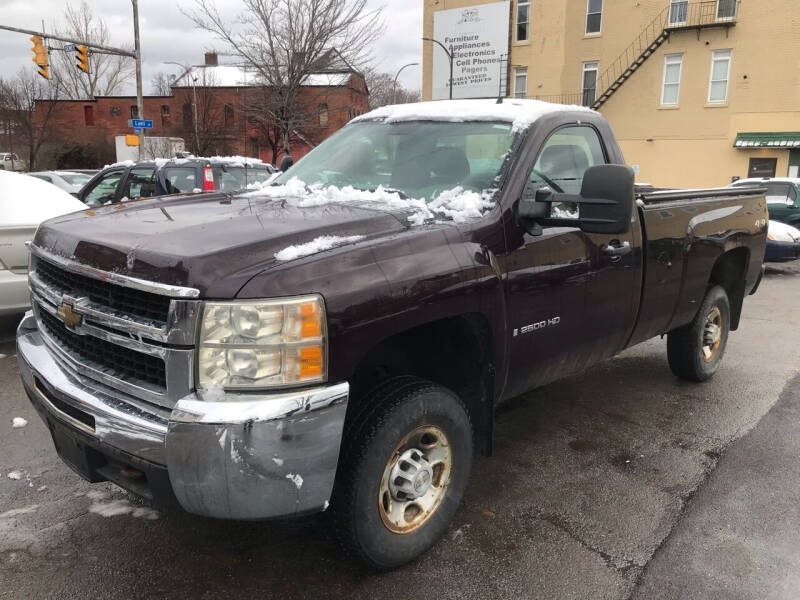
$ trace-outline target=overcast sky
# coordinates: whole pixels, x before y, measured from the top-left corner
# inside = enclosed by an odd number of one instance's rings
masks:
[[[210,35],[195,29],[178,7],[192,7],[192,0],[139,0],[141,42],[142,46],[144,92],[149,93],[149,82],[153,74],[161,70],[172,73],[179,72],[178,67],[160,64],[165,61],[195,64],[202,64],[204,51],[222,46]],[[410,62],[421,62],[422,4],[419,0],[368,0],[372,8],[392,5],[383,12],[387,28],[375,50],[378,69],[394,74],[399,67]],[[63,10],[65,0],[0,0],[2,24],[40,31],[44,18],[46,30],[51,30]],[[122,0],[88,0],[95,14],[102,17],[109,27],[112,46],[131,45],[133,38],[130,1]],[[26,35],[0,30],[0,76],[11,77],[22,67],[34,70],[30,41]],[[404,69],[400,81],[410,89],[421,89],[421,66]],[[241,7],[241,0],[216,0],[219,8],[238,12]]]

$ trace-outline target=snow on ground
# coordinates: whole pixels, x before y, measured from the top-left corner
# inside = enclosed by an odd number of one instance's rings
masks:
[[[0,519],[15,517],[20,515],[29,514],[35,512],[40,506],[35,504],[29,506],[17,509],[13,509],[0,513]]]
[[[519,99],[508,99],[499,104],[495,100],[486,99],[482,100],[456,100],[425,102],[409,104],[384,106],[355,118],[352,122],[372,120],[381,120],[387,123],[410,121],[483,122],[505,122],[512,123],[512,130],[516,132],[526,129],[542,116],[563,111],[574,111],[595,112],[587,107],[549,103],[537,100]]]
[[[13,470],[7,474],[7,478],[13,480],[20,480],[24,476],[23,472],[22,472],[18,470]]]
[[[267,197],[284,199],[291,205],[303,208],[321,206],[332,204],[373,204],[378,208],[401,211],[410,213],[409,222],[413,225],[420,225],[438,219],[464,222],[472,218],[479,217],[494,206],[491,196],[494,191],[490,190],[479,193],[465,190],[459,187],[441,193],[433,202],[429,203],[422,199],[404,198],[397,192],[380,186],[373,191],[357,189],[349,186],[341,188],[316,184],[309,186],[295,177],[283,185],[269,186],[243,194],[248,197]]]
[[[12,420],[12,428],[21,428],[25,427],[28,423],[29,422],[25,419],[20,417],[14,417]]]
[[[364,239],[364,235],[357,235],[355,236],[320,236],[307,243],[288,247],[275,254],[275,258],[280,261],[288,261],[314,254],[342,245],[354,243]]]
[[[136,518],[142,518],[148,520],[156,520],[160,517],[160,513],[154,509],[143,506],[136,506],[126,499],[115,499],[109,500],[108,494],[100,490],[93,490],[84,494],[91,499],[92,503],[89,507],[89,512],[105,517],[111,517],[123,515],[130,515]]]

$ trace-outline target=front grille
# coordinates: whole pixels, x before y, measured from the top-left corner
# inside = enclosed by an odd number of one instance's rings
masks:
[[[170,306],[170,297],[116,285],[100,280],[70,272],[44,260],[37,259],[35,269],[37,276],[47,285],[54,288],[62,293],[67,293],[73,296],[88,296],[93,302],[110,308],[116,311],[136,317],[142,317],[146,319],[166,323]]]
[[[114,377],[128,381],[136,380],[148,383],[166,389],[166,379],[165,364],[160,358],[142,353],[95,337],[78,335],[68,330],[61,321],[39,306],[38,313],[40,326],[44,326],[48,335],[53,338],[66,349],[87,363],[93,363]]]

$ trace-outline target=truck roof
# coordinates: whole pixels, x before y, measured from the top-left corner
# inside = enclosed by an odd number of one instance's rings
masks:
[[[558,104],[528,99],[505,99],[499,105],[495,99],[481,99],[477,100],[449,100],[385,106],[356,117],[352,122],[373,121],[381,121],[386,123],[417,121],[466,122],[474,121],[489,122],[512,122],[514,131],[526,129],[541,117],[559,112],[570,112],[579,111],[596,114],[592,109],[583,106]]]

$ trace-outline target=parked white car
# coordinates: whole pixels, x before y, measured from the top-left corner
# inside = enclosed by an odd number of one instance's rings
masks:
[[[0,152],[0,170],[13,171],[25,171],[27,167],[26,162],[20,159],[16,153],[10,152]]]
[[[86,209],[86,205],[68,193],[44,181],[21,174],[0,170],[0,315],[22,313],[29,308],[29,297],[27,277],[28,253],[25,243],[33,239],[36,229],[41,222],[57,216]]]
[[[67,171],[40,171],[28,173],[28,175],[55,185],[65,191],[72,194],[77,194],[92,177],[91,175]]]

